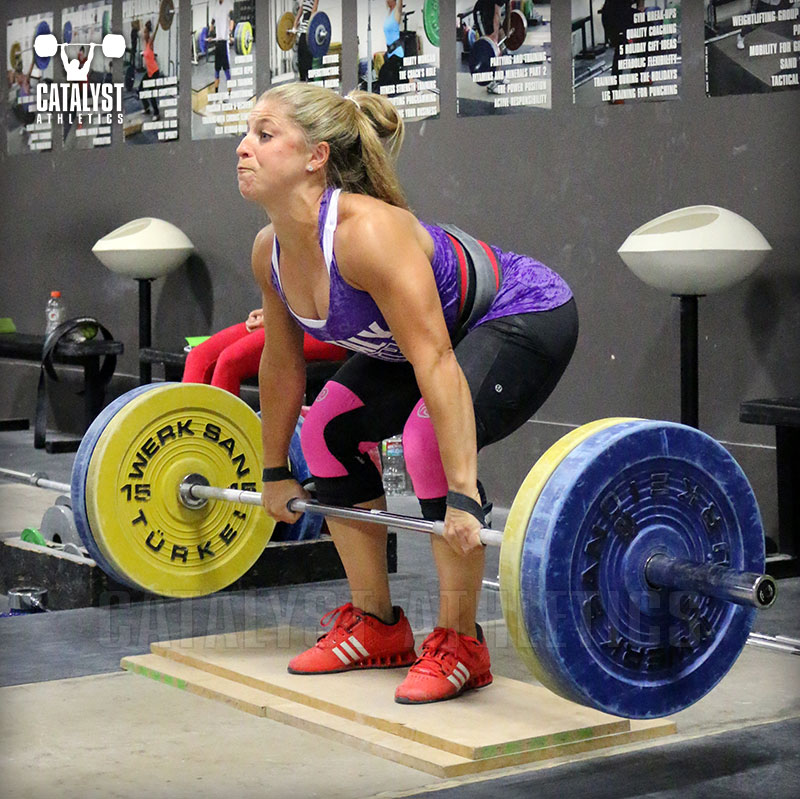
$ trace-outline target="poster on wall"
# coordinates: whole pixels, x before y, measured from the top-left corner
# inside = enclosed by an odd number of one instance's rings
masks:
[[[270,57],[272,85],[295,81],[314,83],[340,93],[342,78],[341,66],[342,48],[342,0],[278,0],[270,4]]]
[[[197,140],[229,136],[241,136],[246,130],[248,114],[255,102],[256,91],[255,74],[255,0],[192,0],[191,10],[192,16],[192,138]]]
[[[128,41],[124,64],[124,136],[126,141],[133,144],[141,144],[163,142],[177,139],[179,134],[178,108],[179,88],[179,26],[178,3],[173,0],[123,0],[123,29]]]
[[[40,48],[38,53],[34,48],[36,37],[52,35],[54,20],[52,12],[8,20],[6,35],[6,67],[8,79],[7,128],[7,153],[13,155],[26,152],[49,151],[53,145],[53,118],[51,114],[41,114],[37,112],[36,99],[38,85],[43,82],[53,83],[53,57],[56,52]]]
[[[723,4],[709,0],[705,0],[705,46],[706,90],[707,96],[720,96],[796,90],[800,87],[800,72],[797,67],[800,53],[800,4],[795,0],[736,0]]]
[[[438,116],[440,107],[439,68],[440,63],[439,0],[358,0],[358,88],[385,96],[393,103],[405,120],[418,121]]]
[[[456,4],[457,68],[457,94],[458,116],[520,113],[536,108],[551,109],[551,52],[550,3],[535,3],[530,0],[515,3],[475,2],[459,0]]]
[[[572,0],[573,100],[575,104],[591,106],[679,99],[681,82],[681,0],[638,0],[608,0],[597,2],[590,0]]]
[[[90,95],[94,92],[101,96],[100,86],[104,84],[108,87],[103,93],[113,93],[113,53],[106,38],[111,33],[112,5],[105,0],[98,0],[74,7],[65,8],[62,13],[62,37],[60,47],[66,54],[65,60],[72,73],[73,65],[82,76],[76,80],[86,85]],[[111,145],[113,129],[117,114],[69,112],[63,116],[63,147],[67,150],[84,150]],[[59,64],[59,81],[74,80],[63,64]]]

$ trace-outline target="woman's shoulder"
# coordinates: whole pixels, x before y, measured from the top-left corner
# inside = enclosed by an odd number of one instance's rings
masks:
[[[260,229],[255,238],[253,248],[254,253],[265,254],[271,255],[275,236],[273,226],[269,223]]]
[[[357,235],[372,230],[379,231],[387,226],[401,225],[414,225],[417,221],[413,213],[404,208],[397,207],[375,197],[368,195],[342,192],[339,199],[337,227],[344,227]]]

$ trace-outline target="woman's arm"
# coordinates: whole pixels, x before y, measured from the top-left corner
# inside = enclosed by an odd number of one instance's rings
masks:
[[[419,223],[410,213],[367,198],[348,197],[349,205],[358,209],[338,228],[336,244],[337,260],[344,279],[370,294],[382,312],[401,350],[413,367],[416,379],[433,424],[449,489],[479,500],[477,489],[477,451],[474,413],[470,390],[456,358],[444,318],[431,264],[420,241]],[[460,519],[458,531],[452,525],[446,537],[455,548],[468,549],[478,546],[477,531],[480,525],[474,517],[448,509],[448,520]]]
[[[305,390],[305,362],[303,354],[303,333],[291,317],[271,283],[270,276],[270,264],[274,235],[270,225],[259,232],[253,247],[252,266],[254,276],[262,291],[265,340],[259,368],[259,389],[262,420],[263,467],[286,467],[290,442],[299,416]],[[277,520],[292,522],[299,518],[299,514],[289,514],[285,506],[289,498],[306,495],[293,479],[264,485],[264,504],[268,512]]]
[[[397,0],[395,8],[395,14],[398,24],[402,24],[403,10],[403,0]]]

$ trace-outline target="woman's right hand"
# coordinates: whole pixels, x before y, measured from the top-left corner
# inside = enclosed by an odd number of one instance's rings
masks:
[[[309,499],[311,495],[295,480],[283,480],[279,481],[263,483],[262,494],[262,505],[267,513],[275,520],[291,524],[299,520],[302,514],[290,512],[287,507],[287,503],[293,498]]]
[[[245,322],[246,328],[248,332],[252,332],[255,330],[263,327],[263,309],[261,308],[252,310]]]

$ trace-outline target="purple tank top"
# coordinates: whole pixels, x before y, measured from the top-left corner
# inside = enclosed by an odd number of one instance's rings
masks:
[[[280,247],[276,236],[272,253],[271,276],[273,285],[289,311],[302,329],[314,338],[383,360],[401,362],[406,360],[393,337],[381,312],[370,295],[347,284],[340,275],[333,250],[333,241],[338,219],[338,201],[341,190],[328,188],[323,197],[319,213],[320,242],[330,280],[329,306],[327,320],[307,319],[296,314],[288,304],[281,284],[279,263]],[[488,312],[471,327],[492,319],[515,314],[551,310],[567,302],[572,296],[569,287],[556,273],[532,258],[493,248],[503,268],[503,283]],[[439,226],[423,224],[434,240],[433,270],[447,328],[452,333],[456,325],[459,303],[459,294],[456,256],[446,234]]]

